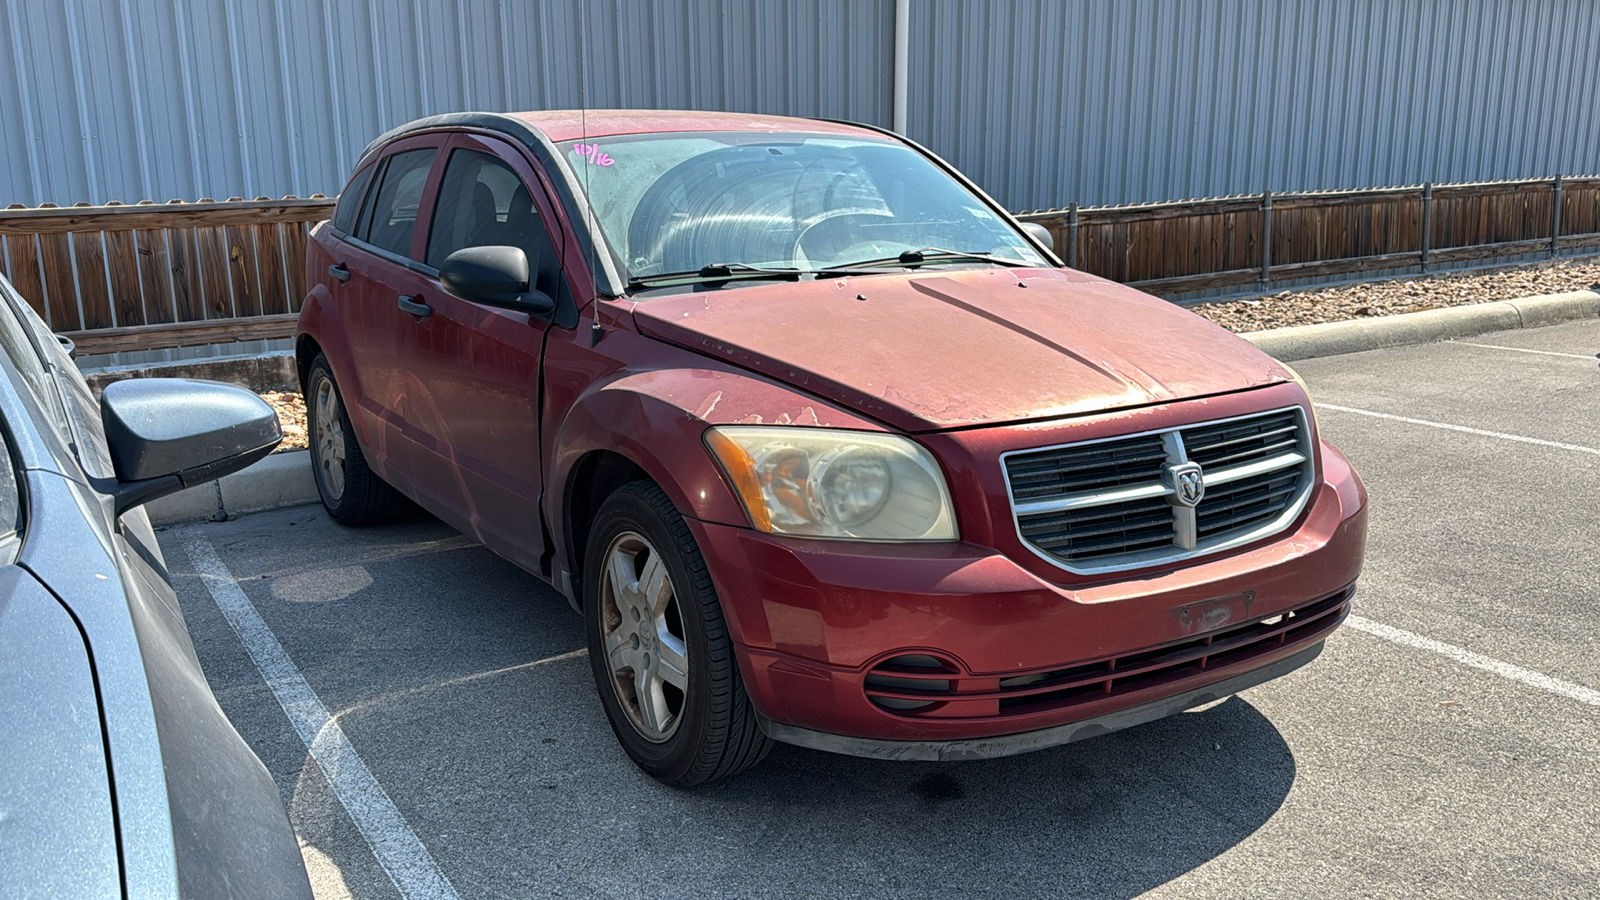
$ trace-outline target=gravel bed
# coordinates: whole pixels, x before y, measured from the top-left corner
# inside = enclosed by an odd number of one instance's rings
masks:
[[[277,412],[284,438],[274,452],[284,452],[308,447],[305,406],[301,394],[295,390],[285,392],[265,392],[260,395]]]
[[[1286,291],[1257,298],[1195,305],[1190,310],[1234,331],[1245,332],[1402,313],[1590,289],[1600,283],[1600,261],[1588,258],[1489,272],[1433,275],[1379,282],[1369,282],[1317,289]]]

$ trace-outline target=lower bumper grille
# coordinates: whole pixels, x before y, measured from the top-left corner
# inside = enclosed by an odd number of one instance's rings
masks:
[[[950,662],[926,655],[897,657],[875,667],[866,677],[865,693],[872,702],[893,715],[923,718],[990,718],[1066,709],[1145,689],[1201,680],[1207,672],[1268,656],[1288,647],[1311,644],[1327,636],[1349,613],[1353,586],[1277,615],[1157,647],[1061,668],[1028,671],[1006,676],[968,676]]]

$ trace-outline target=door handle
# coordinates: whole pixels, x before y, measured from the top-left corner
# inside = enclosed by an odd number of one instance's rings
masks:
[[[403,311],[412,315],[423,318],[431,316],[432,308],[425,303],[417,302],[413,296],[399,296],[398,301],[398,307]]]
[[[343,263],[328,266],[328,271],[329,275],[341,282],[348,282],[351,276],[350,271]]]

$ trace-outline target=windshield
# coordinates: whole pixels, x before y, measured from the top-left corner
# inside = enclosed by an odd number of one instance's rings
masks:
[[[598,216],[603,234],[634,279],[730,264],[809,271],[893,258],[904,252],[930,249],[991,256],[1019,265],[1041,266],[1047,263],[1018,232],[977,197],[913,149],[891,140],[802,133],[740,133],[734,132],[615,136],[561,144]],[[979,259],[950,259],[952,264],[987,264]]]

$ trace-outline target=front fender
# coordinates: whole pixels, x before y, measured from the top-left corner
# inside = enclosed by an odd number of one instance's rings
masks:
[[[592,384],[569,409],[553,441],[544,511],[557,541],[556,556],[570,570],[578,563],[582,548],[573,546],[574,529],[568,515],[575,471],[590,453],[605,451],[621,455],[639,467],[666,492],[678,510],[688,517],[721,524],[749,526],[749,518],[702,441],[706,428],[720,424],[772,424],[882,431],[883,427],[850,412],[765,379],[719,368],[682,368],[640,372],[621,370],[613,378]]]

